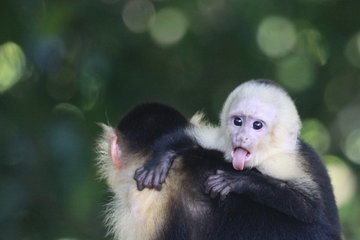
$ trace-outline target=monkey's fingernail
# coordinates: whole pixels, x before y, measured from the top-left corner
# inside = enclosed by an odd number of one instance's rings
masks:
[[[144,188],[142,184],[137,184],[137,189],[140,191],[142,191]]]

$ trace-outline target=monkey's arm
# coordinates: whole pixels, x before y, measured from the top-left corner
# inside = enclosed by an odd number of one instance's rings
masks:
[[[218,194],[221,200],[224,200],[230,192],[240,194],[246,196],[254,201],[277,210],[289,216],[291,216],[301,221],[310,223],[319,218],[321,213],[321,207],[319,203],[319,196],[311,195],[298,187],[293,183],[279,180],[266,176],[254,171],[250,171],[245,173],[230,173],[218,170],[216,174],[209,177],[205,184],[205,191],[214,199]]]
[[[134,179],[136,180],[138,190],[142,190],[145,188],[160,190],[162,185],[165,181],[169,171],[175,158],[181,154],[185,150],[195,146],[193,139],[187,135],[184,129],[182,129],[166,135],[156,141],[149,159],[145,162],[143,166],[139,168],[135,171]]]

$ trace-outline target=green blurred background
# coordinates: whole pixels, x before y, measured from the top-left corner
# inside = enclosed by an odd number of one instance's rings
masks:
[[[324,158],[331,175],[340,212],[345,240],[360,239],[360,206],[359,202],[360,146],[360,1],[332,0],[70,0],[2,0],[0,8],[0,240],[63,240],[68,239],[77,240],[108,239],[103,223],[104,204],[111,198],[104,183],[98,180],[95,165],[94,141],[100,132],[97,121],[115,125],[121,116],[135,104],[146,101],[159,101],[173,105],[189,117],[197,110],[203,109],[213,122],[217,122],[217,116],[228,93],[243,81],[254,78],[268,78],[276,80],[287,89],[295,100],[304,124],[302,135]]]

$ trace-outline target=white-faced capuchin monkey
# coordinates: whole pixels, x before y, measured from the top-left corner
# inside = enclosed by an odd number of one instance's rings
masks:
[[[319,157],[312,149],[298,138],[301,124],[295,106],[286,92],[272,82],[260,80],[243,83],[231,93],[223,108],[220,127],[210,127],[198,121],[191,123],[176,110],[167,106],[155,103],[140,105],[125,115],[116,129],[104,126],[104,136],[99,142],[99,159],[102,176],[106,178],[114,194],[113,202],[109,207],[108,224],[117,239],[147,239],[151,240],[166,239],[226,240],[230,239],[255,240],[341,240],[340,228],[338,216],[330,181],[324,166]],[[155,188],[162,191],[153,190],[148,188]],[[230,165],[226,160],[233,161]],[[133,175],[138,185],[133,181]]]

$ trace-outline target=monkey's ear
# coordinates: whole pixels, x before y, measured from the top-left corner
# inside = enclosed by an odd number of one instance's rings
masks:
[[[113,165],[117,170],[120,170],[122,166],[121,153],[121,151],[118,137],[116,135],[112,137],[111,142],[111,157]]]

